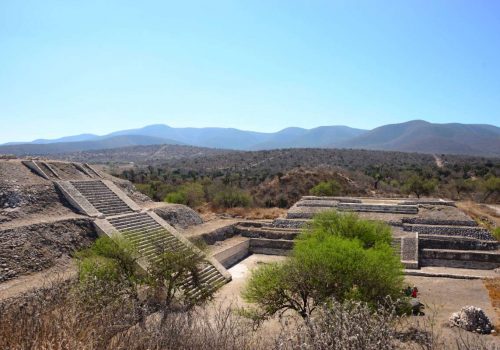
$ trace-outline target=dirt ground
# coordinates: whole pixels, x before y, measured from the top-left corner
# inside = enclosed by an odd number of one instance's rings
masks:
[[[70,257],[65,257],[58,260],[55,265],[45,270],[27,275],[21,276],[15,279],[9,280],[0,284],[0,300],[8,299],[9,298],[19,296],[27,292],[49,286],[53,283],[64,281],[76,276],[77,270],[74,262]]]
[[[461,202],[457,202],[457,207],[462,210],[483,226],[491,230],[494,227],[500,227],[500,210],[498,205],[492,205],[477,203],[469,201],[465,201]]]
[[[460,310],[463,306],[472,305],[482,308],[493,323],[499,328],[500,320],[498,310],[494,308],[484,281],[479,279],[473,280],[442,278],[413,276],[408,276],[404,279],[409,285],[418,287],[420,301],[426,305],[425,316],[413,317],[415,323],[427,323],[434,322],[439,336],[446,341],[455,337],[460,333],[457,329],[449,327],[447,321],[452,313]],[[235,306],[243,306],[247,305],[241,297],[241,293],[252,270],[261,264],[278,261],[282,261],[286,257],[253,254],[228,270],[234,279],[230,283],[221,288],[215,298],[215,302],[229,303]],[[487,342],[497,344],[500,348],[500,336],[490,335],[478,335],[471,333],[466,334],[471,337],[479,337]],[[272,328],[278,325],[270,324],[267,326]]]
[[[258,254],[253,254],[239,263],[229,269],[228,270],[232,277],[232,281],[224,286],[217,292],[216,301],[229,302],[236,306],[242,306],[246,305],[245,301],[241,298],[241,293],[244,288],[252,270],[259,266],[259,265],[272,262],[282,261],[287,258],[283,256],[264,255]]]
[[[418,297],[425,306],[425,316],[415,317],[415,321],[422,322],[429,322],[434,321],[438,331],[444,339],[451,338],[455,338],[459,333],[457,329],[448,327],[448,320],[452,313],[459,311],[463,306],[472,305],[481,308],[490,319],[492,323],[498,326],[500,321],[499,316],[494,308],[490,299],[488,291],[483,280],[472,280],[428,277],[406,276],[405,281],[412,286],[417,286],[419,293]],[[481,335],[482,339],[490,342],[497,343],[500,347],[500,337],[493,335]],[[472,336],[477,336],[470,333],[468,334]]]

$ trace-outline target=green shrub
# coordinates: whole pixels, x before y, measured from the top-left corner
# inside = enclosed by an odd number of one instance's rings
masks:
[[[326,182],[321,182],[312,188],[311,187],[310,193],[311,195],[320,196],[332,196],[340,194],[341,186],[337,181],[333,180],[330,180]]]
[[[227,190],[216,193],[214,197],[214,204],[218,207],[226,208],[243,207],[247,207],[251,205],[252,199],[250,195],[238,189],[234,188],[227,188]]]
[[[329,211],[317,214],[312,222],[305,231],[304,236],[310,236],[321,237],[328,235],[339,236],[343,238],[354,239],[359,239],[366,249],[381,243],[390,245],[392,241],[392,237],[391,228],[385,223],[378,221],[365,220],[353,213],[342,213],[335,211]]]
[[[497,227],[492,230],[493,237],[494,236],[499,242],[500,240],[500,227]]]
[[[205,195],[203,187],[200,183],[192,182],[194,183],[187,183],[181,186],[177,191],[169,193],[165,198],[165,202],[187,205],[193,208],[200,205],[203,202]]]
[[[492,176],[490,176],[484,181],[483,186],[484,192],[484,196],[483,200],[486,201],[491,195],[496,194],[500,194],[500,177]]]
[[[435,180],[431,180],[425,179],[417,175],[411,175],[405,182],[404,187],[404,191],[409,194],[414,193],[419,199],[423,195],[430,195],[436,190],[437,184]]]
[[[167,194],[166,198],[165,196],[165,201],[169,203],[171,203],[187,205],[187,199],[185,193],[180,191],[176,191],[178,192],[174,192]]]
[[[398,257],[390,245],[382,244],[366,250],[361,241],[342,238],[338,236],[311,236],[306,239],[297,240],[293,253],[294,258],[302,269],[310,275],[315,289],[319,291],[320,298],[334,297],[340,301],[347,299],[355,299],[367,302],[377,302],[388,296],[397,297],[402,289],[402,267]]]

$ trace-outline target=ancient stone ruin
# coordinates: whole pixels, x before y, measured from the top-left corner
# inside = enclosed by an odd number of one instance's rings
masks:
[[[218,261],[204,254],[153,210],[158,209],[161,214],[171,214],[172,211],[157,205],[152,206],[149,200],[138,204],[120,187],[124,183],[111,176],[101,173],[88,164],[30,160],[11,161],[0,168],[4,174],[0,189],[1,207],[5,208],[0,219],[0,234],[2,238],[0,249],[0,263],[2,267],[0,281],[49,267],[61,256],[70,254],[75,250],[87,246],[99,235],[111,237],[122,236],[134,243],[140,253],[139,266],[146,271],[150,262],[158,258],[158,254],[165,250],[184,251],[188,254],[197,254],[205,257],[205,262],[198,274],[199,287],[195,286],[190,277],[182,283],[188,297],[195,299],[205,290],[217,288],[231,280],[231,276]],[[26,249],[30,244],[33,249]]]

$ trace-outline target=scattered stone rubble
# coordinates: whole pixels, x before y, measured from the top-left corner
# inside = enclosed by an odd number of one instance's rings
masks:
[[[182,228],[184,229],[191,226],[202,224],[203,222],[202,218],[198,215],[199,214],[187,206],[176,204],[171,204],[162,207],[156,208],[154,212],[173,226],[177,228]]]
[[[483,310],[477,307],[473,306],[465,306],[458,312],[452,314],[449,320],[451,325],[458,327],[471,332],[476,332],[482,334],[488,334],[492,332],[493,327],[489,319],[486,315]]]

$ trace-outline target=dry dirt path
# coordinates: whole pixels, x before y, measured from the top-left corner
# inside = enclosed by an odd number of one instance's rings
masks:
[[[85,218],[89,220],[89,217],[84,215],[73,213],[61,215],[57,213],[50,215],[44,214],[39,214],[27,216],[23,218],[10,221],[0,224],[0,230],[12,229],[24,226],[28,226],[34,224],[44,224],[51,223],[68,220]]]
[[[52,283],[65,281],[76,276],[77,272],[76,266],[72,259],[67,257],[57,261],[54,266],[43,271],[26,275],[4,282],[0,284],[0,300],[3,300],[21,295],[32,290],[50,286]]]
[[[433,154],[433,156],[435,159],[436,166],[439,168],[442,168],[444,165],[442,159],[435,154]]]

